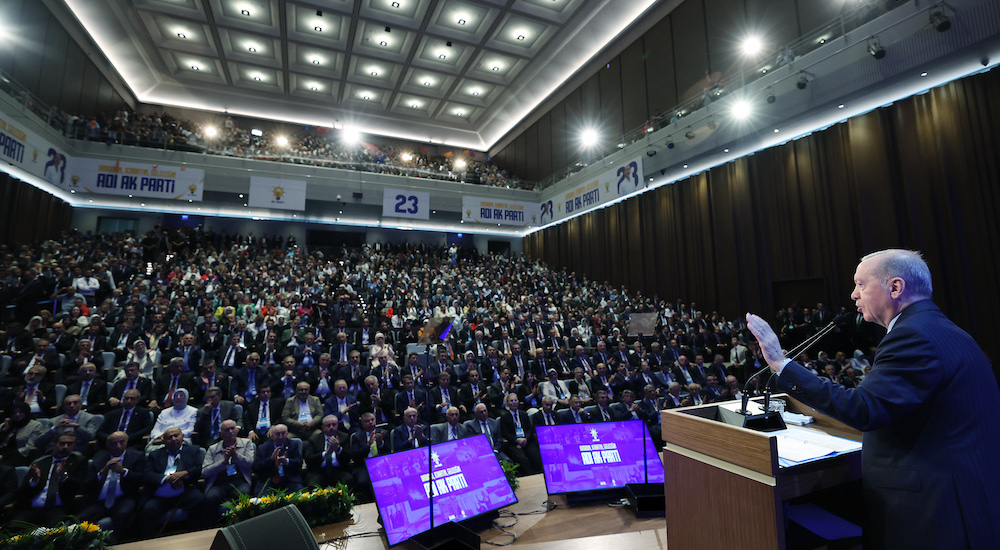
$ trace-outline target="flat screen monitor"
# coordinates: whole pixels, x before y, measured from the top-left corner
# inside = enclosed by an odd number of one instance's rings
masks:
[[[643,420],[627,420],[613,422],[574,424],[535,427],[540,448],[547,493],[555,494],[596,491],[619,488],[631,483],[664,483],[664,471],[660,457],[654,446]],[[646,469],[644,474],[644,456]]]
[[[433,525],[437,526],[451,521],[460,522],[518,502],[485,434],[438,444],[370,458],[366,462],[376,502],[389,545],[395,545],[432,528],[429,503],[431,493],[429,467],[433,469],[433,496],[434,508]]]

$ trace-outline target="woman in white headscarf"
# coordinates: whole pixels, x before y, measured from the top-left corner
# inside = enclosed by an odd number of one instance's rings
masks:
[[[189,398],[188,389],[180,388],[173,393],[171,406],[161,411],[150,434],[150,441],[147,447],[147,453],[162,446],[161,436],[168,428],[177,427],[182,431],[185,440],[190,443],[196,420],[197,412],[196,408],[188,404]]]

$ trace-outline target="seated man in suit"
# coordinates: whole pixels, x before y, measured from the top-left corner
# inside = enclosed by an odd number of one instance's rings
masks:
[[[402,423],[403,412],[408,408],[413,408],[418,411],[418,415],[421,419],[426,421],[429,417],[427,400],[425,390],[415,387],[415,380],[411,374],[405,374],[402,378],[402,389],[396,394],[395,401],[395,410],[397,415],[396,424]]]
[[[221,438],[221,425],[226,420],[234,420],[239,428],[243,419],[237,411],[233,402],[229,401],[223,401],[221,390],[216,387],[210,387],[205,393],[205,405],[198,410],[195,426],[197,437],[194,442],[206,449]]]
[[[272,395],[276,398],[286,400],[292,397],[296,394],[296,387],[299,382],[308,380],[298,373],[293,357],[289,355],[284,358],[282,362],[280,371],[274,375],[274,382],[271,386]]]
[[[308,382],[302,381],[296,385],[296,395],[286,401],[282,414],[283,423],[288,426],[289,431],[301,439],[308,439],[316,429],[318,429],[324,415],[323,407],[318,398],[309,394],[310,386]]]
[[[282,422],[281,416],[286,400],[271,398],[271,387],[263,386],[255,399],[244,406],[243,428],[247,438],[259,445],[267,439],[266,435],[271,426]]]
[[[470,420],[473,415],[472,411],[477,404],[482,403],[488,403],[488,395],[489,389],[487,384],[481,380],[479,369],[472,368],[467,374],[468,381],[459,389],[459,396],[463,409],[469,413],[462,416]]]
[[[244,366],[247,355],[247,351],[242,340],[240,335],[235,333],[229,336],[227,344],[219,349],[215,355],[214,359],[218,366],[220,371],[228,373],[237,371]]]
[[[323,404],[322,415],[331,414],[337,415],[340,420],[340,430],[350,433],[357,430],[359,423],[359,406],[355,397],[349,393],[347,381],[339,378],[334,384],[334,394],[329,397]]]
[[[640,403],[635,401],[635,393],[630,389],[622,391],[622,398],[621,402],[612,404],[609,407],[611,411],[613,420],[618,421],[637,419],[646,420],[645,414],[642,409]]]
[[[431,425],[430,429],[431,437],[431,443],[436,444],[463,438],[467,436],[465,427],[460,421],[461,417],[459,409],[453,406],[448,408],[445,414],[445,422]]]
[[[694,406],[701,405],[707,402],[707,398],[704,394],[701,384],[694,383],[688,385],[688,396],[683,399],[682,406]]]
[[[233,396],[234,402],[241,404],[251,401],[258,395],[262,386],[269,386],[273,383],[271,377],[267,370],[261,365],[261,358],[259,354],[255,353],[251,353],[247,356],[245,366],[232,373],[233,379],[231,389]]]
[[[458,389],[451,386],[452,375],[448,372],[442,372],[437,375],[438,385],[430,389],[431,402],[433,403],[433,408],[431,420],[432,423],[439,422],[444,420],[447,409],[454,405],[460,405],[459,393]]]
[[[644,387],[644,397],[640,403],[640,407],[654,444],[659,451],[663,446],[659,399],[654,385],[650,384]]]
[[[557,418],[560,424],[585,423],[589,422],[590,414],[583,408],[581,399],[576,395],[572,395],[569,401],[569,409],[563,410],[557,412]]]
[[[126,390],[120,406],[104,415],[104,421],[97,433],[98,445],[104,446],[108,437],[115,432],[123,432],[128,436],[127,443],[130,448],[141,449],[147,444],[143,439],[150,433],[153,426],[153,421],[148,409],[138,406],[140,399],[140,392],[136,389]]]
[[[221,514],[221,504],[237,496],[238,493],[249,493],[251,489],[251,475],[257,447],[247,439],[238,437],[239,430],[234,420],[224,420],[221,426],[221,439],[209,447],[202,465],[202,474],[205,479],[205,517],[215,519]]]
[[[294,492],[303,488],[301,472],[303,464],[302,450],[302,439],[298,445],[289,443],[287,426],[279,424],[271,427],[268,433],[269,440],[263,443],[257,450],[253,470],[257,477],[259,486],[258,495],[262,496],[267,493],[276,490],[283,490],[287,492]]]
[[[321,431],[312,435],[306,443],[304,458],[308,471],[307,486],[331,487],[338,483],[343,483],[349,487],[354,488],[354,478],[352,474],[351,454],[349,446],[349,435],[339,431],[339,420],[336,415],[331,414],[324,417],[321,426]]]
[[[191,400],[195,406],[200,406],[206,402],[206,396],[208,389],[213,387],[218,388],[221,393],[221,398],[226,401],[232,401],[230,378],[228,374],[224,372],[218,372],[215,361],[209,359],[201,368],[199,374],[190,381]]]
[[[46,455],[32,463],[26,476],[17,491],[14,509],[10,516],[11,521],[22,521],[44,526],[54,525],[75,512],[75,497],[81,493],[82,484],[86,474],[87,460],[78,453],[74,452],[77,440],[73,432],[64,432],[57,437],[52,454]]]
[[[109,409],[113,409],[121,404],[124,394],[131,389],[136,389],[139,393],[139,406],[146,407],[152,398],[152,382],[150,379],[140,376],[140,369],[138,363],[132,362],[124,366],[124,377],[117,381],[109,392],[108,399],[108,403]]]
[[[412,407],[404,410],[403,417],[403,423],[399,426],[392,430],[392,452],[397,452],[410,449],[417,447],[425,447],[429,444],[429,440],[425,432],[427,429],[425,425],[419,422],[418,411]]]
[[[151,538],[157,534],[163,524],[163,515],[173,510],[186,510],[189,514],[187,521],[193,529],[210,525],[214,517],[207,517],[201,513],[205,496],[195,483],[201,478],[202,468],[199,447],[185,443],[183,434],[179,428],[173,427],[166,430],[162,436],[163,446],[147,454],[144,486],[148,492],[147,499],[142,505],[139,522],[143,538]]]
[[[540,473],[542,469],[540,453],[534,429],[528,416],[524,411],[519,410],[519,403],[517,394],[511,392],[506,399],[507,410],[501,411],[499,421],[499,425],[504,442],[504,453],[512,459],[514,463],[520,466],[523,475],[530,475]]]
[[[129,448],[128,435],[122,431],[115,431],[108,436],[105,445],[106,449],[96,453],[90,467],[83,489],[86,506],[79,516],[82,520],[96,522],[104,518],[111,517],[112,527],[119,539],[128,532],[134,519],[140,497],[140,490],[145,474],[146,457],[143,451]]]
[[[542,406],[533,414],[530,417],[534,426],[547,425],[555,425],[559,423],[556,419],[555,410],[554,412],[555,399],[551,396],[547,395],[542,398]]]
[[[360,419],[360,429],[351,435],[349,440],[352,460],[355,465],[352,472],[360,499],[370,502],[373,498],[372,489],[365,459],[390,453],[389,433],[385,430],[376,426],[374,415],[365,412]]]
[[[75,394],[71,394],[64,397],[62,406],[63,414],[53,418],[53,425],[51,429],[41,434],[35,443],[41,454],[51,452],[56,439],[59,434],[70,432],[75,434],[80,447],[95,439],[96,435],[102,424],[102,418],[82,410],[82,400],[80,396]]]
[[[607,391],[603,390],[596,391],[596,404],[586,408],[588,414],[591,422],[610,422],[614,419],[610,410],[610,399]]]
[[[95,414],[100,414],[106,405],[108,384],[105,380],[96,377],[97,371],[96,366],[92,363],[86,363],[78,369],[77,376],[77,380],[68,386],[67,392],[79,395],[81,398],[83,410]]]
[[[182,358],[174,358],[167,364],[167,372],[158,379],[156,386],[156,393],[153,400],[150,404],[150,408],[156,411],[161,410],[167,410],[174,406],[173,398],[176,394],[176,390],[183,389],[186,391],[185,400],[189,397],[190,392],[186,389],[190,386],[194,375],[190,372],[183,372],[184,362]]]
[[[479,403],[474,406],[473,411],[475,417],[465,422],[466,429],[469,436],[480,434],[486,434],[496,455],[499,460],[511,461],[502,450],[503,439],[499,429],[499,421],[489,416],[489,407],[484,403]]]
[[[669,409],[684,406],[684,398],[680,397],[684,386],[677,382],[673,382],[668,386],[665,397],[663,399],[662,408]]]
[[[370,374],[365,380],[365,390],[358,395],[359,413],[372,412],[376,417],[377,424],[388,424],[394,420],[394,413],[392,409],[392,400],[388,398],[390,394],[380,389],[380,379]]]

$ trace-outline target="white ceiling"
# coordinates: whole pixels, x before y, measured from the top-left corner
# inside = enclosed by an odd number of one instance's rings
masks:
[[[344,126],[375,134],[487,150],[599,52],[648,12],[657,0],[267,0],[63,0],[139,100],[144,103],[200,109],[323,126]]]

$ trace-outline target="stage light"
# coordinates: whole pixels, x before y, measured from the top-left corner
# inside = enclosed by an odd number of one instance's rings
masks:
[[[458,168],[463,168],[467,166],[467,162],[461,159],[459,159],[455,161],[455,166]]]
[[[351,145],[356,144],[361,142],[361,134],[356,129],[350,128],[345,128],[342,132],[341,136],[341,140],[346,144]]]
[[[763,50],[763,41],[757,35],[749,35],[742,41],[741,47],[743,54],[748,57],[753,57],[758,55]]]
[[[287,137],[283,136],[279,136],[276,138],[276,142],[279,147],[287,147],[289,143]]]
[[[886,51],[881,45],[879,40],[877,37],[873,37],[868,40],[867,50],[870,55],[876,59],[879,60],[885,57]]]
[[[252,129],[251,131],[251,135],[258,137],[264,136],[263,135],[263,131],[259,129]]]
[[[413,155],[409,153],[404,153],[401,158],[404,162],[408,162],[412,160],[413,159]]]
[[[741,98],[735,100],[732,104],[730,110],[732,116],[738,120],[744,120],[751,116],[753,111],[752,105],[745,99]]]
[[[768,104],[772,104],[776,101],[776,97],[770,87],[769,86],[766,90],[766,101]]]
[[[599,134],[595,129],[591,128],[587,128],[582,131],[580,135],[580,141],[581,145],[585,148],[589,148],[593,147],[597,145],[599,140]]]
[[[805,90],[807,87],[809,82],[808,78],[804,75],[802,75],[798,80],[796,83],[797,88],[800,90]]]
[[[205,135],[210,138],[215,137],[218,133],[217,129],[213,126],[209,126],[205,128]]]
[[[693,140],[696,136],[696,135],[691,129],[687,129],[689,130],[685,133],[685,137],[690,140]]]
[[[938,9],[930,13],[930,24],[939,32],[945,32],[951,28],[951,20],[940,10]]]
[[[669,149],[673,149],[675,146],[674,142],[670,141],[669,140],[666,144],[666,147]]]

